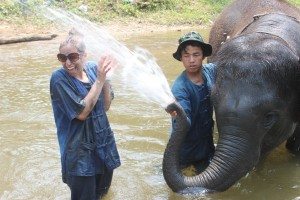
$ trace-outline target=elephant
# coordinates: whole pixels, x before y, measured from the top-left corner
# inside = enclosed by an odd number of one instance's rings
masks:
[[[214,108],[217,127],[219,135],[215,153],[208,167],[198,175],[190,176],[185,176],[179,166],[178,153],[182,142],[189,127],[184,112],[178,103],[172,103],[167,106],[166,111],[177,111],[177,125],[173,129],[164,153],[162,166],[164,178],[168,186],[175,192],[183,193],[195,191],[214,192],[221,192],[228,189],[249,172],[272,150],[286,141],[286,146],[291,153],[299,154],[300,150],[300,25],[300,10],[281,0],[236,0],[226,7],[215,21],[210,31],[209,42],[213,48],[213,54],[208,62],[216,63],[217,69],[215,83],[211,93],[211,97]]]

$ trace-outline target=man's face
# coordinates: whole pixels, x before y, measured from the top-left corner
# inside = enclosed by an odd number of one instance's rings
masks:
[[[183,63],[184,67],[185,67],[187,72],[190,73],[198,72],[201,68],[202,67],[202,63],[205,57],[203,57],[203,52],[201,48],[200,47],[188,45],[182,52],[181,55],[181,60]]]

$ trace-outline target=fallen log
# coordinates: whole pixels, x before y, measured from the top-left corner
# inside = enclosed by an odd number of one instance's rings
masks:
[[[58,34],[50,34],[46,35],[36,35],[22,36],[6,38],[4,39],[5,38],[0,38],[0,45],[15,43],[26,42],[36,41],[43,40],[50,40],[58,36],[56,35]]]

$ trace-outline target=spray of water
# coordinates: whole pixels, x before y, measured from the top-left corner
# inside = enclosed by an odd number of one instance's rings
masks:
[[[174,98],[171,92],[167,81],[161,69],[158,65],[155,59],[147,50],[137,47],[132,51],[128,49],[125,45],[119,42],[110,34],[104,29],[92,22],[79,16],[61,9],[56,9],[47,7],[39,10],[45,17],[60,25],[61,28],[68,28],[73,27],[75,28],[84,35],[84,39],[88,50],[91,55],[92,59],[98,60],[103,53],[109,53],[118,61],[119,65],[118,69],[122,69],[122,77],[125,85],[139,93],[143,97],[149,101],[157,103],[164,108],[172,102],[174,102]],[[109,78],[113,78],[114,71],[110,70]]]

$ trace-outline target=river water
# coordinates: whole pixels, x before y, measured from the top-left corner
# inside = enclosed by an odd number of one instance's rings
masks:
[[[64,200],[69,199],[70,193],[67,186],[62,183],[59,151],[49,95],[49,79],[52,71],[56,69],[59,63],[56,59],[60,39],[56,39],[49,41],[42,41],[5,45],[0,46],[0,78],[1,82],[0,87],[1,96],[0,101],[0,143],[1,147],[0,158],[0,200],[42,200],[49,199]],[[225,192],[200,196],[184,196],[173,193],[165,183],[162,173],[162,160],[164,149],[169,138],[170,120],[169,115],[158,105],[147,101],[139,96],[136,92],[123,88],[124,84],[121,80],[117,71],[112,81],[115,93],[115,98],[108,113],[112,128],[115,133],[117,145],[121,156],[122,166],[115,170],[112,185],[108,195],[103,199],[110,200],[130,200],[201,199],[208,200],[212,199],[225,200],[252,199],[271,200],[300,200],[300,160],[286,151],[283,145],[274,150],[257,168]],[[183,70],[179,62],[172,58],[172,53],[176,50],[177,39],[184,33],[177,31],[147,36],[130,38],[122,41],[127,47],[132,48],[137,45],[149,50],[156,58],[170,85],[178,74]],[[198,30],[207,38],[208,30]]]

